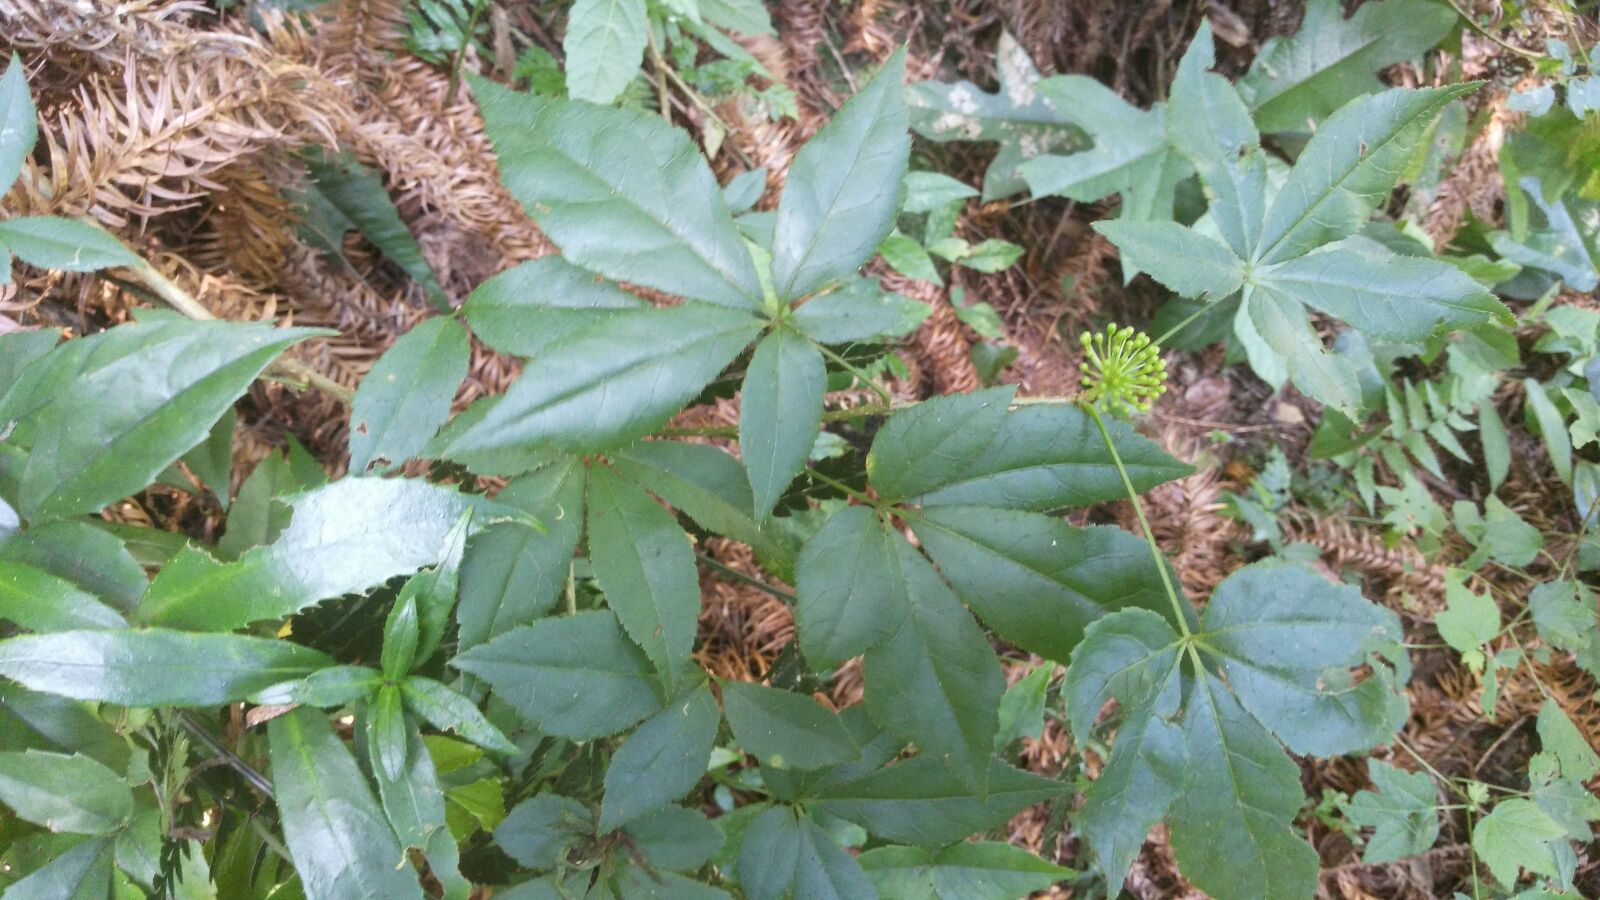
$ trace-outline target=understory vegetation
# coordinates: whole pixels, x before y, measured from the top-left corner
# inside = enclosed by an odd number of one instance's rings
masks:
[[[0,1],[0,541],[0,898],[44,898],[680,898],[1552,898],[1600,895],[1600,606],[1600,77],[1594,0],[1151,1],[860,0],[248,0]]]

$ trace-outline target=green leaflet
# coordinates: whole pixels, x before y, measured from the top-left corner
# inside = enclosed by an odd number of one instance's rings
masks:
[[[838,715],[808,697],[796,693],[744,682],[724,682],[721,686],[725,714],[738,745],[772,768],[813,769],[850,762],[861,757],[861,749]]]
[[[833,515],[802,549],[796,564],[797,602],[795,612],[801,650],[813,667],[832,666],[882,643],[899,631],[908,616],[911,602],[900,568],[897,546],[905,540],[889,531],[868,507],[850,506]]]
[[[652,866],[675,871],[686,871],[699,868],[721,849],[724,839],[721,830],[698,811],[679,806],[670,806],[633,820],[623,829]]]
[[[511,754],[517,751],[516,746],[480,712],[473,701],[437,681],[419,676],[412,676],[401,682],[400,689],[405,707],[441,731],[450,731],[479,746],[498,753]]]
[[[163,629],[131,630],[72,631],[16,637],[0,642],[0,673],[31,689],[83,700],[94,700],[141,707],[174,706],[211,706],[240,701],[279,683],[299,679],[333,662],[320,652],[282,640],[222,634],[194,634]]]
[[[313,242],[329,252],[342,257],[344,232],[352,227],[356,229],[423,288],[429,302],[437,309],[448,312],[452,305],[415,238],[407,228],[378,173],[364,166],[347,150],[331,156],[315,145],[303,151],[313,183],[307,189],[312,209],[325,209],[333,227],[314,234]]]
[[[870,897],[873,891],[857,861],[838,846],[827,832],[793,808],[775,805],[757,815],[746,830],[737,868],[741,884],[749,900],[778,900],[788,896],[827,898]]]
[[[461,309],[474,335],[496,351],[531,358],[562,337],[582,330],[594,321],[621,310],[646,308],[646,302],[609,281],[574,265],[557,254],[521,263],[488,279],[475,288]]]
[[[746,373],[741,393],[739,431],[740,450],[754,493],[754,510],[757,520],[766,519],[784,491],[805,466],[819,430],[826,384],[826,372],[822,355],[805,338],[784,328],[768,334],[757,346]]]
[[[4,407],[14,403],[26,410],[13,438],[30,450],[20,478],[19,510],[28,519],[64,518],[93,511],[146,487],[161,471],[207,437],[212,425],[278,353],[290,345],[324,332],[311,329],[276,329],[263,325],[165,319],[123,326],[59,346],[36,365],[41,375],[26,395],[5,397]],[[79,398],[98,398],[101,402],[82,404]]]
[[[596,580],[605,594],[607,602],[630,637],[642,648],[670,688],[676,688],[689,663],[700,606],[699,583],[691,541],[673,517],[640,488],[603,466],[591,468],[588,486],[588,542]]]
[[[31,874],[10,886],[6,892],[7,900],[57,900],[62,897],[71,900],[95,900],[107,896],[113,877],[112,841],[106,837],[82,841]]]
[[[892,228],[910,147],[903,91],[904,49],[889,57],[877,74],[795,155],[778,209],[772,245],[772,282],[780,301],[794,301],[857,271]]]
[[[415,872],[405,863],[402,849],[353,758],[319,711],[301,708],[270,720],[268,726],[272,775],[287,845],[308,900],[327,900],[419,898],[423,896]]]
[[[290,511],[286,505],[274,501],[326,483],[326,474],[292,438],[287,456],[276,451],[269,452],[244,481],[229,511],[224,532],[218,543],[218,551],[225,559],[236,559],[250,548],[272,543],[287,523]]]
[[[37,116],[28,89],[23,66],[14,51],[0,81],[0,194],[8,191],[19,175],[23,161],[34,146],[37,136]]]
[[[598,822],[599,832],[609,832],[641,816],[664,807],[688,793],[703,777],[721,719],[717,704],[707,685],[703,684],[676,699],[639,726],[617,749],[607,768],[604,781],[605,793]]]
[[[876,434],[867,462],[867,473],[873,485],[886,499],[895,500],[927,492],[964,476],[990,443],[1006,413],[1016,388],[1008,386],[961,394],[932,398],[890,418]]]
[[[45,632],[84,629],[125,627],[127,623],[118,612],[66,580],[29,565],[0,559],[0,617],[28,630]]]
[[[1226,79],[1208,70],[1214,62],[1214,49],[1209,24],[1203,22],[1193,42],[1184,54],[1171,87],[1167,120],[1167,140],[1192,164],[1210,195],[1209,212],[1224,240],[1241,259],[1252,259],[1251,252],[1259,241],[1262,219],[1266,206],[1266,166],[1259,147],[1259,135],[1242,100]]]
[[[1436,811],[1437,789],[1428,774],[1407,772],[1370,757],[1367,762],[1369,776],[1376,790],[1358,792],[1344,806],[1344,812],[1354,826],[1374,828],[1362,856],[1362,862],[1372,864],[1395,861],[1420,854],[1432,847],[1439,834],[1439,819]]]
[[[537,871],[555,868],[564,858],[565,852],[570,845],[593,834],[596,826],[594,814],[583,804],[573,799],[546,791],[519,803],[493,831],[495,842],[519,864]]]
[[[423,481],[349,478],[291,497],[293,517],[274,543],[249,550],[233,563],[217,562],[204,550],[188,547],[157,575],[142,600],[137,613],[148,623],[188,629],[231,630],[254,621],[279,618],[331,597],[367,589],[388,579],[441,561],[453,527],[468,509],[476,510],[470,526],[475,531],[497,521],[533,521],[518,509]]]
[[[1103,221],[1092,226],[1118,246],[1122,258],[1181,296],[1218,300],[1231,295],[1243,284],[1244,264],[1225,244],[1174,222],[1158,222]]]
[[[928,305],[882,289],[873,278],[856,278],[848,281],[837,291],[813,297],[795,308],[792,317],[795,326],[812,339],[823,344],[837,344],[899,336],[913,330],[930,312]]]
[[[1004,679],[988,640],[964,607],[924,558],[896,534],[888,550],[894,554],[891,564],[909,599],[909,613],[897,632],[865,653],[862,670],[868,712],[888,729],[915,743],[924,757],[937,758],[952,769],[963,784],[982,794],[986,788]]]
[[[447,418],[458,386],[466,376],[470,351],[468,334],[454,317],[442,316],[424,320],[398,339],[374,364],[359,386],[351,407],[350,446],[350,473],[360,475],[374,469],[389,471],[420,452]]]
[[[981,795],[964,786],[943,762],[924,755],[890,765],[857,779],[827,787],[821,794],[817,805],[824,811],[858,823],[874,835],[890,841],[926,846],[950,844],[972,834],[1000,825],[1022,808],[1060,796],[1066,787],[1062,783],[1024,772],[992,759],[989,765],[987,793]]]
[[[882,900],[1010,900],[1049,888],[1053,883],[1076,875],[1071,869],[1052,864],[1020,848],[1000,842],[987,841],[974,843],[959,843],[937,851],[920,848],[889,846],[874,848],[857,859]]]
[[[1457,21],[1450,8],[1422,0],[1386,0],[1360,5],[1349,19],[1345,19],[1336,0],[1315,0],[1307,6],[1303,25],[1294,36],[1268,38],[1237,86],[1261,129],[1268,132],[1304,131],[1356,97],[1381,91],[1383,86],[1374,73],[1391,64],[1416,58],[1449,35]]]
[[[506,185],[572,263],[614,279],[632,282],[698,300],[750,310],[759,306],[762,294],[754,265],[721,199],[719,187],[703,156],[683,131],[671,128],[654,115],[520,95],[481,79],[471,79]]]
[[[545,348],[501,398],[476,423],[454,435],[444,448],[446,455],[547,446],[579,454],[616,449],[661,427],[728,365],[760,330],[760,321],[744,313],[702,304],[688,304],[674,308],[625,311],[599,320]]]
[[[43,826],[53,832],[93,835],[111,834],[129,823],[134,813],[132,792],[119,774],[87,756],[50,753],[31,750],[21,753],[0,753],[0,801],[21,819]]]
[[[404,718],[399,721],[400,758],[397,777],[392,777],[381,757],[386,739],[375,734],[379,726],[376,715],[369,715],[366,722],[368,729],[365,737],[374,778],[383,812],[403,847],[425,851],[430,869],[454,896],[465,897],[472,887],[457,871],[459,851],[446,826],[446,810],[444,796],[433,761],[414,722]]]
[[[546,619],[507,632],[458,656],[451,664],[486,681],[499,695],[547,733],[584,741],[622,731],[663,707],[648,658],[628,638],[611,612],[586,612],[560,618]]]
[[[0,246],[24,261],[39,268],[78,272],[138,264],[140,260],[117,239],[98,225],[89,222],[48,216],[15,217],[0,222]]]
[[[637,73],[646,47],[648,23],[645,0],[578,0],[570,10],[562,49],[566,58],[566,81],[568,93],[572,98],[603,105],[612,103]]]
[[[530,624],[554,604],[567,580],[583,523],[583,508],[587,469],[578,459],[570,457],[510,482],[496,497],[497,501],[523,510],[545,524],[544,532],[520,522],[501,522],[483,529],[469,540],[459,572],[458,647],[463,651],[521,625]]]
[[[928,81],[912,84],[907,91],[911,125],[921,136],[934,141],[999,141],[1000,147],[985,173],[982,200],[986,202],[1014,194],[1027,187],[1017,168],[1027,160],[1042,154],[1082,148],[1089,143],[1067,115],[1055,108],[1039,88],[1042,77],[1027,52],[1009,32],[1002,32],[995,57],[1000,90],[992,94],[967,81],[950,84]]]

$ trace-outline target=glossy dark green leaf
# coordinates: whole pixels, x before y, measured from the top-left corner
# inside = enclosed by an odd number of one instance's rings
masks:
[[[1353,826],[1374,828],[1363,852],[1362,861],[1368,864],[1392,862],[1426,852],[1438,838],[1440,825],[1437,811],[1437,788],[1428,774],[1407,772],[1381,761],[1369,758],[1366,765],[1375,790],[1356,792],[1344,806],[1345,814]]]
[[[442,642],[449,625],[459,591],[460,570],[471,525],[472,509],[465,510],[445,538],[438,565],[424,570],[407,581],[396,603],[414,598],[416,604],[419,634],[411,667],[416,668],[429,661]]]
[[[61,341],[61,331],[51,328],[42,328],[34,330],[9,332],[0,336],[0,398],[22,380],[31,366],[51,351]],[[8,70],[7,75],[0,78],[0,98],[4,95],[7,89],[4,85],[13,78]],[[4,99],[0,99],[0,123],[5,120]]]
[[[772,267],[773,284],[780,300],[792,302],[850,274],[865,262],[892,228],[909,152],[908,116],[903,96],[904,49],[892,54],[875,76],[800,149],[789,169],[774,231]]]
[[[1387,742],[1409,713],[1409,704],[1385,666],[1356,685],[1348,670],[1385,645],[1397,647],[1403,638],[1399,620],[1394,612],[1366,601],[1354,587],[1335,585],[1308,569],[1287,565],[1247,567],[1219,584],[1206,609],[1199,637],[1204,649],[1221,657],[1222,670],[1243,707],[1297,753],[1327,757],[1362,750]]]
[[[198,634],[160,629],[134,630],[74,631],[16,637],[0,642],[0,673],[31,689],[83,700],[96,700],[131,706],[211,706],[240,701],[281,682],[298,679],[333,663],[325,654],[284,640],[223,634]]]
[[[308,900],[394,900],[423,897],[415,872],[405,862],[403,850],[350,753],[319,711],[301,708],[272,719],[267,726],[271,752],[271,773],[286,842]]]
[[[562,48],[566,58],[566,82],[568,93],[572,98],[599,104],[611,104],[637,74],[646,47],[648,24],[645,0],[578,0],[570,11]]]
[[[349,435],[350,473],[358,475],[372,470],[389,471],[420,452],[448,417],[457,388],[466,376],[470,352],[467,331],[452,316],[439,316],[421,321],[381,355],[360,383],[352,403]]]
[[[912,331],[932,311],[928,305],[882,289],[874,279],[860,278],[848,281],[839,290],[815,297],[796,307],[791,317],[795,326],[814,340],[827,345],[900,336]]]
[[[148,581],[141,566],[118,537],[87,522],[67,520],[37,526],[16,534],[0,543],[0,560],[26,565],[54,575],[119,610],[131,610],[148,586]]]
[[[488,750],[505,754],[514,754],[518,749],[478,708],[470,699],[441,683],[421,676],[411,676],[399,685],[406,707],[439,730],[454,732],[464,739]]]
[[[614,468],[657,495],[706,530],[749,544],[766,565],[787,579],[792,578],[794,551],[787,538],[757,522],[753,513],[753,496],[741,465],[731,454],[715,446],[674,441],[647,441],[611,455]]]
[[[675,518],[640,488],[605,466],[597,466],[590,471],[587,497],[588,513],[588,543],[596,580],[625,631],[643,649],[669,686],[675,686],[689,664],[700,608],[700,590],[692,543]]]
[[[555,343],[528,365],[499,402],[490,407],[479,422],[456,434],[445,449],[448,454],[547,446],[582,454],[614,449],[661,427],[739,354],[760,329],[759,320],[743,313],[700,304],[619,312]]]
[[[28,630],[47,632],[64,630],[127,627],[121,614],[71,583],[32,566],[0,559],[0,617]]]
[[[42,269],[82,272],[117,266],[130,266],[139,263],[139,259],[118,240],[98,225],[85,221],[49,216],[27,216],[0,221],[0,244],[24,262]]]
[[[823,359],[819,351],[802,336],[782,328],[767,335],[758,345],[746,371],[740,402],[739,441],[741,454],[754,494],[754,510],[757,520],[765,519],[795,476],[804,469],[819,430],[827,378]]]
[[[866,469],[873,486],[885,499],[896,500],[920,494],[959,480],[979,458],[999,428],[1016,388],[1008,386],[961,394],[936,397],[892,416],[877,433],[867,459]]]
[[[917,498],[925,505],[971,504],[1039,511],[1085,505],[1121,498],[1125,492],[1107,448],[1092,420],[1078,408],[1067,405],[1036,405],[1015,409],[1005,416],[986,447],[976,453],[971,462]],[[1136,491],[1143,491],[1189,474],[1192,470],[1119,421],[1105,423]]]
[[[722,689],[724,712],[739,746],[773,768],[813,769],[852,761],[860,757],[862,751],[836,714],[805,695],[746,682],[723,682]]]
[[[321,707],[338,707],[353,703],[375,693],[386,681],[379,670],[370,667],[349,665],[337,665],[317,670],[305,678],[288,686],[287,701]]]
[[[182,456],[180,460],[200,482],[202,486],[210,490],[224,510],[228,508],[230,501],[233,439],[237,421],[235,410],[231,406],[213,426],[205,439]]]
[[[913,520],[913,527],[923,546],[959,596],[998,634],[1020,647],[1061,662],[1067,662],[1085,627],[1104,614],[1126,607],[1141,607],[1166,615],[1171,607],[1145,542],[1120,529],[1109,527],[1076,528],[1058,519],[1034,513],[975,506],[935,506]]]
[[[952,591],[941,581],[931,565],[896,533],[891,540],[895,566],[909,598],[909,615],[895,635],[864,653],[862,671],[868,713],[890,730],[916,744],[922,756],[939,759],[956,773],[960,781],[981,795],[985,789],[998,721],[998,707],[1006,683],[988,639]]]
[[[520,865],[537,871],[555,868],[565,858],[568,848],[595,833],[596,824],[594,813],[577,800],[546,791],[519,803],[493,831],[495,843]]]
[[[0,84],[0,193],[7,192],[18,176],[23,161],[31,151],[37,137],[37,117],[29,92],[23,64],[13,51]]]
[[[13,683],[0,683],[0,750],[15,751],[32,749],[80,753],[89,756],[118,771],[125,771],[131,755],[126,741],[97,717],[91,705],[51,694],[32,691]]]
[[[382,781],[397,782],[404,778],[408,760],[407,731],[405,715],[399,687],[386,683],[376,693],[367,709],[366,736],[375,772]]]
[[[58,347],[57,354],[82,341],[86,346],[70,351],[77,364],[38,388],[54,393],[23,427],[31,436],[31,451],[21,476],[20,509],[27,518],[62,518],[95,511],[148,485],[161,471],[205,438],[211,427],[275,356],[289,346],[321,332],[311,329],[276,329],[265,325],[166,319],[125,326]],[[101,402],[83,404],[79,398],[100,398]]]
[[[274,504],[275,498],[286,497],[325,482],[326,476],[311,484],[301,478],[293,464],[280,452],[272,450],[262,459],[245,479],[229,511],[224,532],[218,543],[219,554],[227,559],[236,559],[250,548],[272,543],[289,520],[289,507],[285,504]]]
[[[975,843],[959,843],[939,851],[909,847],[887,846],[869,850],[858,857],[860,864],[882,900],[1014,900],[1048,888],[1053,884],[1076,874],[1070,869],[1050,863],[1019,847],[999,842],[987,841]]]
[[[128,824],[134,812],[132,791],[120,775],[88,756],[59,754],[31,750],[20,753],[0,753],[0,801],[21,819],[44,827],[50,831],[90,835],[110,834]]]
[[[251,549],[234,562],[219,562],[202,549],[190,547],[156,576],[138,608],[142,619],[153,624],[191,629],[228,630],[256,621],[286,616],[328,598],[359,591],[442,560],[453,527],[467,509],[474,509],[473,530],[499,520],[530,521],[527,515],[516,508],[417,480],[346,478],[292,497],[292,520],[272,544]]]
[[[1299,769],[1269,733],[1246,713],[1219,679],[1204,675],[1193,688],[1184,719],[1190,781],[1188,787],[1177,795],[1168,818],[1172,845],[1181,871],[1194,885],[1209,894],[1250,900],[1309,896],[1314,892],[1319,865],[1317,852],[1290,828],[1303,800]]]
[[[753,310],[763,297],[754,265],[723,203],[718,185],[703,156],[684,131],[670,127],[655,114],[537,98],[515,93],[485,80],[473,79],[472,84],[506,185],[571,262],[617,280],[643,285],[693,299]]]
[[[495,497],[497,501],[527,511],[546,526],[543,532],[522,523],[506,522],[492,525],[471,537],[461,564],[458,644],[463,651],[521,625],[530,624],[553,606],[568,578],[574,550],[582,531],[586,468],[578,458],[565,458],[556,463],[513,481]]]
[[[749,900],[779,900],[786,896],[836,900],[873,895],[873,890],[855,859],[841,849],[826,831],[791,807],[775,806],[757,815],[745,832],[737,867],[741,886]]]
[[[670,806],[633,820],[622,829],[633,843],[644,855],[651,866],[674,871],[686,871],[699,868],[721,849],[724,839],[721,830],[698,811],[680,806]]]
[[[1344,19],[1338,0],[1315,0],[1307,5],[1302,27],[1292,36],[1270,38],[1262,44],[1247,74],[1238,81],[1239,92],[1253,110],[1259,127],[1268,132],[1305,131],[1354,97],[1379,91],[1384,87],[1374,74],[1388,65],[1415,59],[1445,38],[1457,23],[1451,8],[1424,0],[1386,0],[1360,5],[1349,19]]]
[[[446,897],[465,899],[472,886],[459,872],[459,849],[446,825],[446,802],[435,766],[415,722],[403,716],[396,718],[399,735],[386,734],[389,725],[379,722],[374,707],[367,719],[365,741],[380,803],[387,819],[403,847],[424,850],[431,871],[446,888]],[[399,740],[400,764],[396,775],[386,772],[385,753],[395,751],[393,744]]]
[[[708,687],[704,684],[675,700],[639,726],[620,746],[612,757],[604,778],[605,791],[599,818],[599,831],[607,833],[645,814],[661,808],[686,795],[704,775],[722,716]]]
[[[364,166],[348,152],[329,154],[312,144],[304,154],[313,183],[309,189],[316,192],[320,201],[331,205],[346,221],[422,287],[430,303],[437,309],[448,311],[451,304],[413,234],[408,230],[386,188],[380,174]],[[333,252],[342,254],[343,233],[318,236]]]
[[[535,356],[554,342],[620,310],[641,309],[648,304],[602,277],[578,267],[557,254],[522,263],[490,278],[473,290],[462,310],[474,334],[488,346],[500,352],[523,357]]]
[[[613,614],[606,612],[587,612],[561,618],[547,619],[508,632],[455,658],[454,666],[482,678],[503,699],[549,734],[585,741],[624,730],[662,707],[648,658],[628,638]]]
[[[880,839],[922,846],[941,846],[1000,825],[1025,807],[1058,797],[1067,789],[1065,784],[1010,767],[996,760],[991,762],[986,795],[979,796],[961,783],[944,763],[931,757],[922,756],[896,763],[858,779],[826,788],[819,801],[820,809],[857,823]]]
[[[909,613],[910,601],[898,563],[896,544],[905,541],[889,531],[869,507],[850,506],[833,515],[804,546],[796,563],[797,595],[795,614],[801,650],[814,667],[835,665],[886,641],[900,630]]]

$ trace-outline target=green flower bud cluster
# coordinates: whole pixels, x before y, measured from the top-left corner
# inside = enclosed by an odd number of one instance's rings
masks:
[[[1125,415],[1149,411],[1155,399],[1166,391],[1166,368],[1157,346],[1146,334],[1131,327],[1111,324],[1102,332],[1084,332],[1079,336],[1087,357],[1079,366],[1083,374],[1081,399],[1116,414]]]

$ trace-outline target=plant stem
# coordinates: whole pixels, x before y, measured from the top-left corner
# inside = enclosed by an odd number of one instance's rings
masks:
[[[1450,6],[1472,29],[1502,48],[1528,59],[1539,60],[1541,55],[1513,45],[1493,34],[1478,23],[1474,17],[1455,0],[1447,0]]]
[[[1162,335],[1153,342],[1156,346],[1164,346],[1167,340],[1188,326],[1210,309],[1210,304],[1201,306],[1178,323],[1170,328]]]
[[[648,50],[655,72],[655,83],[661,116],[670,125],[671,123],[671,104],[666,75],[669,67],[660,50],[655,38],[653,29],[647,28]]]
[[[797,602],[797,598],[794,594],[772,586],[760,580],[732,568],[718,561],[706,554],[697,552],[696,556],[700,561],[720,574],[739,582],[755,588],[791,604]]]
[[[455,53],[451,61],[449,86],[443,104],[448,107],[454,102],[460,84],[460,70],[466,50],[472,43],[475,31],[481,15],[488,5],[487,0],[475,0],[474,4],[467,23],[462,45]]]
[[[256,790],[270,799],[275,799],[273,787],[270,781],[224,745],[222,741],[187,711],[178,711],[178,717],[180,722],[187,731],[209,749],[218,758],[237,773]]]
[[[812,468],[807,470],[807,474],[814,479],[834,487],[864,504],[876,507],[879,502],[855,489]]]
[[[894,400],[891,394],[868,376],[863,371],[823,344],[812,342],[815,347],[827,358],[851,373],[854,377],[876,393],[885,405],[890,407],[894,407]]]

